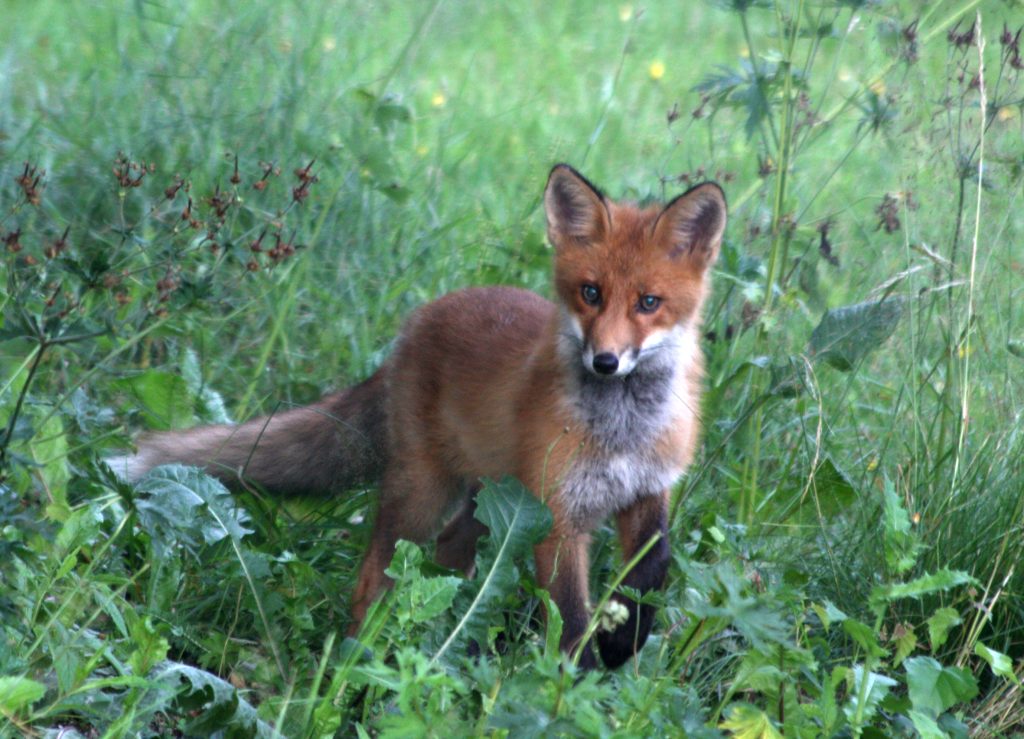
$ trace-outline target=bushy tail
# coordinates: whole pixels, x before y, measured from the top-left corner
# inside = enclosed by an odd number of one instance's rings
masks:
[[[162,464],[179,463],[199,466],[231,487],[240,487],[243,480],[278,494],[332,494],[378,480],[386,463],[387,451],[386,416],[386,387],[383,368],[361,384],[324,398],[309,406],[285,411],[237,425],[213,425],[189,430],[155,433],[139,438],[137,454],[106,460],[113,470],[126,479],[134,482],[152,468]]]

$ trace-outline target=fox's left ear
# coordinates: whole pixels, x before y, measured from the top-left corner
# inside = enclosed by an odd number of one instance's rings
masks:
[[[698,268],[707,270],[717,257],[726,222],[727,207],[724,193],[717,184],[708,182],[698,185],[668,203],[655,223],[654,232],[655,242],[666,245],[672,258],[686,258],[693,261]]]

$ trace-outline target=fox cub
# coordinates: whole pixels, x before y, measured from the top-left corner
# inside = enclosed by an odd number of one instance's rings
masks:
[[[671,556],[666,531],[669,491],[692,459],[699,429],[698,404],[701,379],[700,313],[727,219],[723,191],[713,182],[696,186],[667,204],[643,208],[610,200],[574,169],[561,163],[551,170],[544,196],[548,238],[554,249],[554,303],[524,290],[507,287],[472,288],[452,293],[416,310],[405,325],[393,354],[368,380],[310,405],[235,426],[222,425],[143,436],[134,455],[111,461],[117,471],[134,480],[156,465],[173,462],[195,464],[229,484],[244,479],[275,493],[339,495],[360,484],[379,482],[380,496],[371,540],[362,564],[351,606],[355,628],[390,582],[384,573],[399,538],[422,542],[437,534],[436,559],[443,565],[469,572],[483,525],[474,518],[474,495],[481,479],[514,475],[551,508],[555,521],[549,535],[535,549],[537,578],[550,592],[563,618],[562,650],[580,650],[580,665],[590,669],[598,664],[590,644],[581,644],[588,621],[588,535],[607,515],[615,514],[625,562],[657,538],[623,583],[641,592],[662,587]],[[622,664],[646,642],[654,611],[620,593],[614,597],[629,611],[627,621],[595,637],[602,660],[609,668]]]

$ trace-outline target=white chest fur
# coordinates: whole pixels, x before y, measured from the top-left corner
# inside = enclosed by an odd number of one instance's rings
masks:
[[[623,378],[600,378],[583,371],[574,374],[571,386],[571,414],[584,429],[586,441],[562,478],[562,500],[569,514],[582,526],[592,525],[595,520],[627,507],[644,496],[659,494],[676,482],[683,472],[684,459],[657,442],[673,428],[695,424],[697,416],[690,377],[697,349],[695,333],[678,326],[647,352],[630,375]]]

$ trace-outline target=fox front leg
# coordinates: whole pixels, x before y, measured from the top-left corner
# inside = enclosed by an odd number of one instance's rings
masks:
[[[617,523],[623,551],[623,560],[628,563],[656,537],[655,541],[623,580],[623,584],[643,593],[662,588],[667,574],[670,558],[670,549],[667,537],[668,491],[659,495],[645,497],[618,514]],[[633,656],[644,644],[651,629],[656,609],[652,605],[640,604],[618,591],[612,596],[612,600],[625,606],[628,611],[628,619],[610,631],[598,631],[597,641],[602,660],[608,668],[616,668]]]
[[[554,531],[535,548],[538,583],[548,590],[561,615],[563,625],[560,646],[561,651],[570,655],[579,650],[578,666],[586,670],[597,668],[597,661],[590,643],[583,643],[589,621],[588,600],[588,556],[589,536],[579,532],[565,533],[558,531]]]

